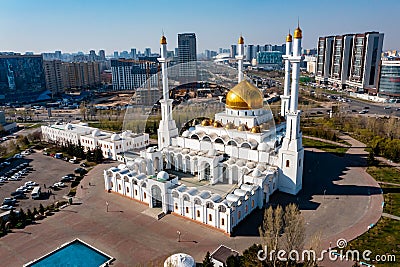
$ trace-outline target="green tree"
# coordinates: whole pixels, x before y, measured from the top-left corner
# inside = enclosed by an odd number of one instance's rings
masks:
[[[250,267],[261,267],[265,265],[263,262],[259,260],[257,254],[258,256],[259,251],[263,249],[261,244],[254,244],[253,245],[244,251],[243,250],[243,255],[241,261],[241,265],[239,266]]]
[[[45,210],[43,205],[41,204],[40,203],[39,209],[39,213],[43,215],[44,215]]]
[[[207,251],[206,255],[202,263],[202,267],[213,267],[214,265],[211,259],[210,253],[211,252]]]
[[[100,147],[97,146],[93,151],[93,161],[97,163],[101,163],[103,160],[103,153]]]
[[[33,220],[34,219],[34,215],[30,209],[28,209],[26,215],[28,219]]]
[[[23,227],[26,226],[26,222],[27,216],[22,208],[21,208],[19,212],[19,218],[18,218],[21,223]]]

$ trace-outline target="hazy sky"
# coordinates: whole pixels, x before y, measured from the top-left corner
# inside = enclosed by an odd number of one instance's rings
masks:
[[[288,31],[296,28],[298,16],[303,33],[303,48],[315,48],[318,36],[374,31],[385,32],[384,49],[400,49],[400,36],[399,32],[400,18],[400,0],[293,0],[289,1],[279,0],[229,0],[106,0],[0,0],[0,51],[33,52],[51,52],[57,50],[72,52],[105,49],[108,55],[115,51],[129,50],[134,47],[141,51],[146,47],[151,47],[153,51],[158,51],[160,37],[163,30],[167,38],[169,50],[173,50],[177,42],[177,33],[188,32],[195,32],[197,36],[197,48],[199,53],[207,49],[216,50],[220,47],[226,48],[237,42],[238,36],[242,33],[247,44],[282,44]]]

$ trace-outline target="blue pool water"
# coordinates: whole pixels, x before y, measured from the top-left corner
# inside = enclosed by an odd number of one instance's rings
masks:
[[[83,243],[78,240],[76,240],[57,250],[34,263],[27,265],[33,267],[84,267],[98,267],[106,262],[111,259],[111,258],[90,247]]]

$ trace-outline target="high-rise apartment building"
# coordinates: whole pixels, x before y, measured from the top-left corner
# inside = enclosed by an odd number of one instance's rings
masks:
[[[185,80],[181,82],[187,82],[196,79],[197,75],[196,66],[197,56],[196,41],[196,37],[195,33],[183,33],[178,35],[178,61],[180,65],[180,75],[183,80]]]
[[[136,48],[131,48],[130,53],[130,58],[135,59],[137,59],[137,52]]]
[[[63,77],[62,72],[62,64],[61,60],[53,60],[51,61],[43,61],[43,65],[46,83],[46,88],[51,91],[52,95],[53,96],[54,96],[63,92],[64,92],[64,89],[62,77]]]
[[[139,60],[127,59],[112,59],[111,62],[112,80],[113,90],[132,90],[136,89],[140,87],[150,78],[148,84],[151,88],[158,87],[159,83],[158,75],[153,75],[158,73],[160,69],[160,65],[156,57],[139,57]]]
[[[102,61],[106,60],[105,51],[106,50],[99,50],[99,57],[101,61],[102,59]]]
[[[96,86],[101,84],[100,71],[100,66],[99,62],[70,62],[68,63],[62,63],[62,67],[63,83],[64,89],[84,89]]]
[[[377,83],[378,85],[378,94],[382,96],[391,97],[399,99],[400,97],[400,60],[382,60],[379,70],[379,76],[378,74],[379,79]]]
[[[235,57],[237,54],[237,45],[233,44],[235,45],[231,45],[230,57],[232,58],[236,58]]]
[[[6,55],[0,55],[0,101],[15,102],[13,101],[24,102],[31,102],[36,100],[42,92],[43,93],[46,89],[46,84],[43,66],[43,59],[42,55],[22,55],[10,53]]]
[[[316,78],[319,83],[330,84],[342,88],[352,88],[356,90],[367,90],[376,87],[378,75],[378,67],[382,50],[384,34],[377,32],[367,32],[360,34],[350,34],[334,36],[320,37],[318,41],[318,48]]]

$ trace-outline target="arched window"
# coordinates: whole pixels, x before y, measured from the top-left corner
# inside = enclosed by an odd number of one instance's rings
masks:
[[[200,217],[200,212],[201,211],[197,210],[197,217]]]
[[[248,206],[246,204],[245,209],[245,213],[249,212],[248,211]]]
[[[212,216],[213,215],[209,214],[209,218],[208,218],[211,223],[212,220]]]
[[[224,223],[224,218],[222,218],[221,221],[221,225],[224,226],[225,222]]]
[[[299,159],[299,168],[301,165],[301,159]]]
[[[254,200],[252,200],[252,209],[254,206]]]
[[[138,194],[136,188],[135,191],[135,195],[137,195]]]
[[[120,191],[121,189],[121,185],[119,183],[118,188]]]
[[[286,160],[286,167],[289,167],[290,165],[290,164],[289,160]]]
[[[189,214],[189,208],[187,206],[185,210],[187,214],[188,212]]]
[[[146,199],[147,195],[145,191],[144,194],[144,199]]]
[[[129,187],[126,188],[127,193],[129,193]]]
[[[175,204],[175,208],[177,211],[178,207],[178,204],[176,202]]]

